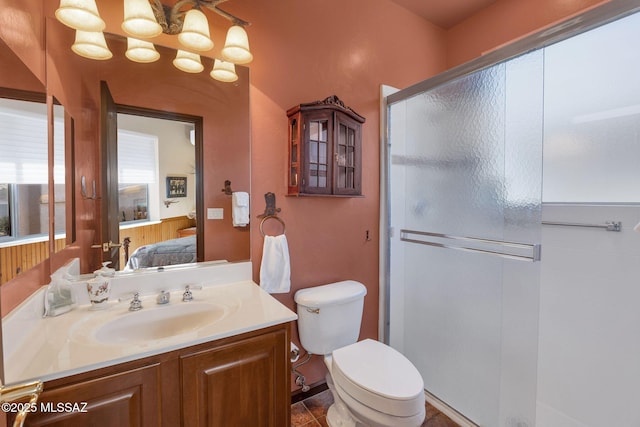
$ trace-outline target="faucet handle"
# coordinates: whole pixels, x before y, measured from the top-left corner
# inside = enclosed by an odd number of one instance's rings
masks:
[[[129,311],[137,311],[143,308],[141,300],[139,298],[139,293],[137,292],[133,294],[133,298],[131,302],[130,301]]]
[[[186,285],[185,288],[182,299],[183,302],[188,302],[193,300],[193,294],[191,290],[194,289],[202,289],[202,285]]]

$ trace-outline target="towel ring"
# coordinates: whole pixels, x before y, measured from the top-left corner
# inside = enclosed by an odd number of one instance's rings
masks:
[[[268,215],[263,218],[260,224],[260,231],[262,235],[262,236],[266,236],[263,229],[263,224],[269,219],[274,219],[281,223],[281,224],[283,228],[282,234],[285,234],[286,228],[284,221],[277,216],[273,215]]]

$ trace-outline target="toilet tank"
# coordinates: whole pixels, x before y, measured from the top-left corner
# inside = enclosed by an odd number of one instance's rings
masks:
[[[326,355],[331,354],[334,350],[356,342],[359,336],[363,309],[364,297],[367,292],[366,287],[361,283],[349,280],[298,290],[295,294],[294,299],[297,305],[298,321],[298,331],[302,347],[311,354]]]

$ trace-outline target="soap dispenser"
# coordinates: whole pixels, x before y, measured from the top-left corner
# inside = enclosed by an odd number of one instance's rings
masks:
[[[112,278],[115,277],[116,271],[114,268],[107,267],[110,263],[111,265],[111,261],[106,261],[102,263],[102,267],[98,270],[94,271],[94,276],[96,276],[100,275],[106,277]]]
[[[110,293],[111,280],[115,275],[115,269],[107,267],[112,262],[108,261],[102,263],[102,267],[94,272],[94,278],[93,278],[87,282],[87,290],[91,304],[91,309],[98,310],[106,308],[107,306]]]

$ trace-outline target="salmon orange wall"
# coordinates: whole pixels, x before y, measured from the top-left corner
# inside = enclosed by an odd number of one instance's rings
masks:
[[[348,279],[360,280],[367,288],[361,338],[378,336],[379,167],[379,96],[381,83],[402,88],[444,70],[444,32],[393,3],[382,0],[325,1],[321,0],[280,0],[276,2],[234,0],[227,5],[229,10],[252,22],[248,30],[255,59],[251,65],[252,181],[252,214],[259,214],[264,208],[264,192],[274,192],[285,224],[291,259],[291,293],[274,296],[294,310],[293,295],[297,289]],[[322,99],[334,94],[367,120],[363,127],[363,198],[286,197],[287,157],[287,121],[286,110],[298,104]],[[326,372],[320,356],[301,368],[309,385],[323,380]],[[252,259],[254,263],[254,279],[258,281],[263,239],[255,225],[252,230]],[[295,324],[291,335],[298,342]],[[365,241],[367,230],[372,240]]]

